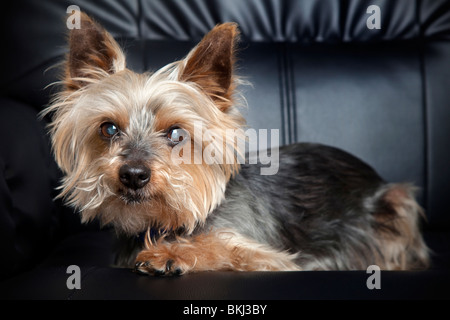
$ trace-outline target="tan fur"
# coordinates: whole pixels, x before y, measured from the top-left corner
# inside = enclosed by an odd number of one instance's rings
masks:
[[[197,83],[201,87],[203,91],[209,94],[221,111],[226,111],[231,105],[232,97],[235,90],[235,83],[231,81],[234,70],[233,69],[235,53],[235,46],[239,33],[236,24],[230,23],[226,23],[215,27],[212,32],[208,33],[202,40],[190,53],[187,58],[181,73],[180,80]]]
[[[154,244],[147,236],[146,249],[138,254],[136,267],[140,272],[154,274],[160,272],[166,274],[183,274],[189,272],[226,270],[243,271],[297,271],[301,270],[293,261],[297,256],[275,250],[251,240],[247,239],[231,230],[220,230],[212,233],[196,235],[189,239],[178,237],[176,241],[166,242],[163,237]]]
[[[117,43],[110,34],[88,16],[84,13],[80,13],[80,29],[73,29],[69,36],[69,52],[67,58],[65,73],[65,83],[67,90],[77,90],[88,84],[87,78],[94,79],[103,77],[107,74],[112,74],[125,69],[125,57]]]
[[[390,184],[383,197],[384,201],[389,204],[393,211],[379,211],[374,216],[378,223],[382,224],[384,227],[378,230],[374,237],[384,251],[374,254],[377,258],[376,263],[382,269],[395,270],[423,269],[429,267],[429,250],[423,240],[419,227],[419,219],[424,216],[423,210],[414,199],[414,187],[407,184]]]

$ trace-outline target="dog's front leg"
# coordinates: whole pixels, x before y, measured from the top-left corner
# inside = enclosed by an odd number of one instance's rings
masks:
[[[147,244],[146,248],[137,255],[135,268],[137,272],[155,275],[180,275],[190,272],[223,270],[248,271],[281,271],[300,270],[299,266],[294,263],[295,255],[275,250],[267,246],[248,239],[232,231],[220,231],[197,235],[187,238],[179,238],[170,242],[161,240],[154,244]]]

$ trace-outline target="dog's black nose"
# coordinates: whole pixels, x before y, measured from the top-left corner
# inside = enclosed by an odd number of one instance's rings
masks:
[[[146,166],[142,164],[124,164],[119,170],[119,178],[123,185],[129,188],[136,190],[142,188],[149,182],[151,175],[151,170]]]

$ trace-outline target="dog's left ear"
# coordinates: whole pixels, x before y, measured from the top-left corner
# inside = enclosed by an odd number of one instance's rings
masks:
[[[224,112],[229,107],[234,89],[233,77],[235,58],[235,48],[239,33],[236,23],[225,23],[215,26],[188,55],[185,60],[185,65],[179,77],[179,80],[193,82],[200,86],[216,103]]]

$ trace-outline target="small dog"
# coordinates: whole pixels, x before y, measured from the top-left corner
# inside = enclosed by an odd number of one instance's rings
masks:
[[[239,163],[238,158],[243,155],[238,141],[243,139],[245,121],[239,110],[238,77],[234,74],[235,54],[239,33],[235,23],[224,23],[213,28],[183,60],[172,63],[153,73],[137,74],[126,68],[125,56],[112,36],[88,16],[81,13],[81,28],[70,30],[69,42],[70,49],[64,64],[63,88],[44,112],[53,116],[50,131],[56,161],[64,173],[60,196],[81,212],[83,223],[97,218],[103,225],[112,225],[120,237],[128,239],[119,254],[118,264],[132,266],[140,273],[159,275],[174,275],[210,270],[258,271],[263,270],[341,270],[365,269],[374,264],[383,269],[419,269],[428,267],[429,255],[418,226],[422,211],[413,196],[414,188],[407,184],[392,184],[384,182],[374,170],[357,158],[339,149],[316,144],[298,144],[282,147],[279,151],[279,171],[274,175],[260,175],[261,164]],[[212,161],[195,161],[195,148],[215,154]],[[215,138],[204,141],[195,136],[196,130],[213,132]],[[231,131],[237,138],[231,143],[225,139]],[[191,161],[180,161],[173,154],[181,156]],[[144,241],[139,241],[138,234],[144,234]]]

